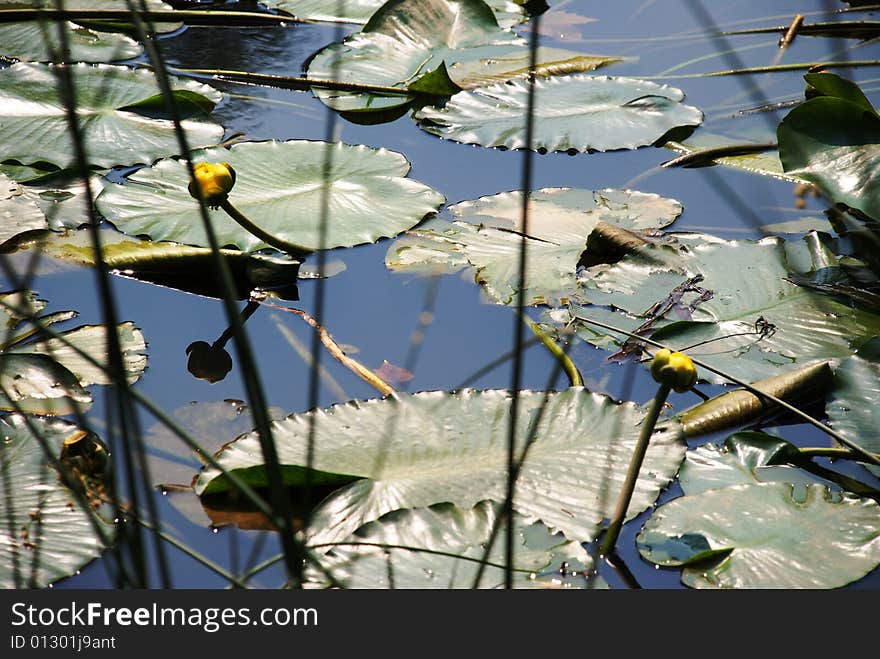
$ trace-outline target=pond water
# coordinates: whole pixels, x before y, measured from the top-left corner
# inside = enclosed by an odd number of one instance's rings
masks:
[[[554,2],[542,18],[542,44],[593,54],[624,56],[627,60],[606,70],[611,75],[651,78],[683,89],[687,102],[705,111],[707,120],[699,130],[764,142],[787,109],[733,118],[736,109],[799,98],[803,93],[802,72],[794,71],[761,76],[687,77],[696,73],[745,66],[876,57],[877,49],[852,40],[800,37],[780,56],[777,34],[727,37],[735,52],[724,54],[725,44],[682,1]],[[405,362],[420,315],[433,304],[432,316],[408,390],[450,390],[468,381],[476,370],[512,349],[513,316],[510,309],[486,303],[470,276],[420,277],[390,272],[383,263],[389,239],[375,244],[331,252],[347,269],[325,281],[324,323],[339,343],[357,348],[356,358],[371,368]],[[627,187],[680,200],[686,210],[674,226],[678,230],[705,230],[727,238],[759,238],[762,226],[822,215],[819,203],[809,199],[807,209],[796,210],[792,184],[727,169],[658,169],[675,154],[660,147],[600,154],[550,154],[533,156],[533,187]],[[193,378],[186,370],[186,347],[195,340],[214,341],[226,327],[221,302],[118,277],[112,280],[121,318],[141,326],[149,344],[149,368],[137,387],[165,411],[192,410],[191,402],[209,403],[246,398],[237,370],[215,385]],[[411,177],[439,190],[450,203],[520,188],[524,153],[467,146],[431,137],[405,117],[385,125],[361,126],[338,119],[338,136],[346,143],[384,147],[405,154],[412,164]],[[309,56],[357,26],[293,25],[275,28],[190,27],[161,40],[168,63],[181,68],[222,68],[298,76]],[[324,139],[329,118],[327,108],[309,94],[227,83],[215,83],[228,94],[214,114],[230,134],[241,132],[249,139]],[[283,414],[307,410],[309,367],[293,348],[286,332],[308,347],[312,331],[297,318],[264,307],[246,322],[270,405]],[[223,565],[244,564],[250,555],[260,560],[278,551],[275,535],[225,528],[216,533],[191,511],[193,505],[172,494],[158,497],[163,520],[189,546]],[[812,19],[845,4],[831,1],[746,0],[706,4],[719,28],[726,29],[788,24],[796,11]],[[608,364],[604,353],[581,344],[571,351],[590,389],[637,401],[649,401],[656,387],[645,370]],[[50,310],[77,308],[81,322],[101,322],[101,310],[90,271],[41,274],[33,288],[51,302]],[[626,526],[618,545],[629,568],[643,587],[681,588],[678,570],[657,570],[636,554],[633,540],[644,517]],[[225,581],[174,549],[168,549],[174,587],[223,587]],[[543,390],[555,362],[541,347],[527,350],[523,386]],[[374,390],[325,354],[321,362],[350,398],[374,398]],[[104,562],[98,561],[56,587],[103,587],[113,585]],[[509,362],[469,382],[477,388],[507,388],[511,382]],[[214,427],[227,441],[251,427],[220,411]],[[868,90],[877,90],[877,68],[859,68],[845,72]],[[301,281],[297,308],[314,311],[315,281]],[[794,426],[784,436],[804,445],[823,441],[816,431]],[[88,418],[98,429],[103,425],[104,404],[100,390]],[[263,573],[254,584],[273,588],[283,579],[280,568]],[[345,400],[339,392],[324,386],[319,397],[322,406]],[[880,587],[877,571],[853,586]],[[691,394],[671,401],[682,409],[698,401]],[[612,587],[625,585],[618,574],[602,570]],[[155,421],[143,414],[142,425],[149,429]],[[678,493],[674,487],[660,502]]]

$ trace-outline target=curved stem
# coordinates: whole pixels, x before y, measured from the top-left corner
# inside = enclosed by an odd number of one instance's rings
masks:
[[[569,378],[571,388],[584,386],[584,382],[582,376],[577,367],[565,351],[533,321],[524,318],[526,323],[558,362]]]
[[[267,244],[279,250],[294,256],[306,254],[314,251],[302,246],[288,242],[269,233],[254,223],[245,215],[240,211],[227,199],[222,202],[220,206],[233,220],[246,230],[260,239]]]
[[[661,411],[671,390],[668,385],[661,384],[652,402],[647,415],[642,425],[640,433],[617,505],[599,550],[601,556],[608,555],[614,548],[626,515],[634,490],[642,463],[646,454],[650,439]]]

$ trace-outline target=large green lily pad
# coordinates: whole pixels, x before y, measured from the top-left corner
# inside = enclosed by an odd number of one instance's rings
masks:
[[[77,111],[90,164],[101,167],[151,162],[159,157],[177,153],[179,149],[172,122],[166,116],[152,72],[120,66],[78,64],[71,67],[76,93]],[[19,63],[0,71],[0,160],[13,160],[26,165],[48,161],[61,169],[74,167],[76,162],[64,105],[58,95],[55,68],[50,65]],[[182,122],[192,147],[214,144],[223,136],[223,128],[207,117],[221,96],[218,91],[201,83],[171,79],[175,97],[185,118]]]
[[[112,379],[104,372],[109,362],[105,326],[88,325],[61,332],[62,336],[73,348],[56,338],[34,340],[40,326],[49,326],[75,317],[76,312],[60,312],[39,317],[38,324],[31,321],[46,305],[45,301],[39,300],[32,291],[0,293],[1,317],[7,328],[0,350],[0,383],[3,392],[0,396],[0,409],[47,414],[66,414],[87,409],[91,403],[91,395],[83,388],[92,384],[113,385]],[[147,366],[146,345],[143,333],[130,322],[118,324],[117,330],[126,374],[129,382],[133,383],[141,376]],[[95,366],[77,352],[74,348],[87,354],[105,368]]]
[[[833,428],[850,440],[873,453],[880,453],[880,338],[874,338],[859,349],[856,354],[841,363],[835,371],[835,388],[826,407],[826,411]],[[880,477],[880,469],[875,465],[865,466]]]
[[[104,62],[138,57],[143,51],[142,46],[131,37],[104,29],[86,24],[67,21],[63,24],[67,33],[69,51],[68,62]],[[51,62],[58,56],[60,42],[57,22],[27,21],[0,24],[0,56],[33,62]],[[90,9],[125,9],[125,3],[118,0],[65,0],[64,5],[65,10]],[[51,0],[1,0],[0,9],[13,9],[37,7],[56,8],[55,2]],[[159,0],[147,0],[147,7],[152,10],[172,10],[171,6]],[[158,24],[155,28],[162,33],[176,29],[180,26]]]
[[[94,525],[98,524],[108,536],[112,536],[113,529],[81,508],[73,494],[59,480],[59,475],[51,465],[38,438],[31,432],[28,423],[44,438],[48,448],[58,458],[65,438],[78,429],[67,421],[32,417],[27,420],[18,414],[0,418],[0,434],[4,438],[0,445],[0,517],[3,521],[0,537],[0,588],[39,588],[73,574],[100,555],[104,547]]]
[[[581,75],[556,76],[536,79],[533,143],[526,144],[526,121],[530,83],[525,80],[514,80],[456,94],[441,108],[426,106],[414,114],[422,129],[445,139],[488,147],[529,148],[544,151],[602,151],[636,148],[653,144],[674,128],[700,125],[704,115],[697,108],[680,103],[685,94],[676,88],[636,79]]]
[[[444,66],[451,80],[461,88],[468,89],[528,75],[529,51],[526,40],[507,29],[499,28],[491,8],[480,0],[392,0],[383,5],[370,19],[361,31],[320,51],[309,64],[308,76],[314,79],[330,79],[407,89],[419,78]],[[397,107],[402,114],[409,106],[413,98],[325,90],[315,88],[315,95],[333,108],[344,113],[388,112]],[[566,50],[540,48],[538,54],[538,74],[543,76],[588,71],[618,61],[619,58],[586,55]]]
[[[315,413],[314,469],[319,473],[343,474],[361,478],[337,491],[316,508],[311,521],[312,543],[342,541],[363,524],[394,510],[449,502],[468,508],[485,499],[503,500],[506,489],[507,435],[511,401],[510,392],[465,390],[458,393],[434,392],[395,395],[385,399],[346,403]],[[528,522],[539,520],[572,540],[589,541],[596,537],[604,519],[610,516],[623,481],[644,415],[634,404],[616,404],[612,400],[575,387],[562,392],[548,394],[546,407],[518,482],[515,509]],[[674,476],[686,450],[678,430],[672,427],[653,436],[630,509],[633,516],[647,507]],[[297,414],[275,423],[273,431],[281,466],[289,485],[304,482],[311,414]],[[262,455],[256,434],[250,433],[229,444],[216,456],[221,465],[256,485],[266,484]],[[529,425],[534,421],[544,398],[543,392],[522,391],[517,422],[518,451],[522,449]],[[228,481],[218,472],[210,468],[201,474],[195,488],[199,495],[229,489]]]
[[[821,96],[810,100],[792,110],[780,123],[777,130],[780,155],[785,171],[813,183],[833,202],[843,203],[862,212],[876,220],[880,219],[880,116],[871,108],[851,97]]]
[[[635,230],[662,228],[672,223],[683,210],[679,202],[656,195],[627,190],[606,189],[597,191],[569,188],[547,188],[530,193],[526,271],[526,304],[560,304],[579,296],[576,274],[578,262],[586,247],[587,238],[599,221]],[[451,223],[433,222],[412,231],[394,242],[386,255],[386,265],[393,270],[454,271],[468,265],[474,268],[476,280],[484,285],[491,300],[500,304],[516,304],[519,281],[520,250],[523,237],[522,213],[524,200],[520,190],[455,204],[448,209],[454,218]]]
[[[836,588],[861,578],[880,564],[880,508],[876,501],[839,494],[820,484],[761,483],[730,486],[676,499],[658,508],[637,538],[639,551],[645,559],[662,566],[683,566],[682,582],[694,588]]]
[[[325,0],[266,0],[265,4],[269,7],[290,13],[298,18],[306,20],[341,22],[364,24],[368,22],[374,13],[384,5],[387,0],[347,0],[343,3]],[[520,3],[510,0],[487,0],[486,4],[492,9],[499,26],[508,27],[526,20],[526,13]]]
[[[444,502],[430,507],[394,511],[360,528],[347,540],[332,548],[332,552],[322,559],[322,564],[345,588],[472,588],[497,516],[498,504],[486,501],[466,510]],[[579,543],[566,540],[561,534],[552,535],[542,523],[524,524],[518,516],[515,525],[514,588],[605,588],[604,580],[593,575],[593,559]],[[482,588],[503,588],[505,575],[504,526],[502,524],[479,583]],[[309,587],[325,587],[323,575],[316,571],[310,577]]]
[[[0,245],[22,233],[47,229],[48,225],[44,215],[33,199],[25,196],[22,186],[0,172]]]
[[[780,369],[850,355],[856,347],[880,331],[880,315],[858,309],[833,297],[790,282],[789,275],[826,264],[828,256],[814,234],[791,244],[775,237],[753,241],[724,241],[710,236],[679,234],[673,244],[645,245],[615,264],[591,267],[584,276],[585,296],[597,304],[612,305],[644,320],[656,318],[649,335],[653,338],[749,382],[775,375]],[[723,378],[704,371],[700,375],[711,382],[722,383]],[[650,315],[658,302],[667,311],[661,316]],[[762,318],[776,329],[758,321]],[[707,290],[710,296],[702,300]]]
[[[194,161],[229,162],[238,175],[228,200],[253,222],[273,235],[310,251],[320,247],[321,210],[325,195],[324,171],[326,158],[333,164],[328,178],[330,190],[325,247],[352,246],[395,235],[415,225],[427,214],[435,212],[444,202],[443,196],[422,183],[406,178],[411,166],[403,155],[389,150],[342,144],[295,140],[235,144],[229,150],[219,147],[193,152]],[[185,165],[175,159],[166,159],[129,177],[128,184],[107,186],[97,201],[98,210],[119,229],[131,235],[146,235],[155,240],[164,240],[205,247],[209,246],[197,203],[188,192],[189,179]],[[248,252],[269,246],[241,227],[222,210],[213,210],[209,212],[220,246],[231,245]]]

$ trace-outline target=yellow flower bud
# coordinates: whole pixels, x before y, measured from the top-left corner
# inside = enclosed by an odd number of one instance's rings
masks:
[[[190,183],[188,189],[193,198],[197,198],[196,185],[201,189],[202,196],[206,204],[210,207],[215,208],[225,201],[235,182],[236,176],[235,171],[228,162],[216,163],[199,162],[194,164],[194,178]]]
[[[665,348],[658,351],[653,358],[651,366],[651,374],[655,381],[668,386],[678,393],[682,393],[693,387],[698,378],[697,370],[692,361],[688,356],[680,352],[673,352]]]

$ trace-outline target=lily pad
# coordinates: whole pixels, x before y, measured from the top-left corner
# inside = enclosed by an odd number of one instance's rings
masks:
[[[836,588],[861,578],[880,564],[880,508],[876,501],[839,494],[820,484],[763,483],[731,486],[677,499],[658,508],[637,538],[638,550],[646,560],[665,566],[683,566],[682,582],[694,588]]]
[[[322,561],[322,566],[347,588],[420,588],[472,588],[497,516],[497,504],[486,501],[468,509],[461,509],[447,502],[429,507],[394,511],[358,529],[350,538],[336,546]],[[568,541],[560,534],[553,535],[541,522],[527,525],[518,516],[515,523],[514,588],[600,588],[606,586],[601,578],[593,576],[593,559],[579,543]],[[504,528],[502,524],[480,581],[481,588],[499,588],[504,586],[505,573]],[[324,587],[322,574],[311,574],[309,587]]]
[[[775,375],[779,369],[850,355],[856,347],[880,331],[880,315],[852,307],[835,298],[792,283],[787,278],[814,259],[822,264],[827,257],[813,235],[789,244],[777,237],[756,241],[724,241],[710,236],[679,234],[672,245],[645,245],[615,264],[590,267],[583,278],[586,296],[596,304],[612,305],[646,321],[653,319],[649,336],[742,379],[753,381]],[[703,370],[700,375],[711,383],[723,383],[724,379]],[[688,292],[680,293],[689,281],[694,284]],[[664,313],[652,316],[657,310],[658,304]]]
[[[469,144],[513,149],[530,148],[542,151],[604,151],[636,148],[653,144],[676,127],[700,125],[703,119],[702,111],[680,102],[685,94],[676,88],[636,79],[581,75],[557,76],[536,79],[533,144],[527,145],[525,137],[529,84],[524,80],[513,80],[455,94],[443,108],[424,107],[413,115],[421,128],[442,138]]]
[[[387,0],[347,0],[343,3],[321,0],[266,0],[265,6],[287,12],[301,19],[307,20],[366,24],[374,13],[384,5]],[[526,20],[527,16],[521,2],[509,0],[486,0],[486,4],[492,9],[499,26],[508,27]]]
[[[45,216],[37,205],[34,200],[25,195],[22,186],[0,172],[0,245],[25,232],[44,230],[48,228]]]
[[[0,383],[4,389],[0,400],[0,409],[47,414],[66,414],[87,409],[91,403],[91,395],[83,388],[93,384],[114,384],[102,369],[92,364],[73,348],[83,351],[105,367],[109,364],[106,340],[106,326],[83,326],[60,333],[72,347],[57,339],[32,340],[42,326],[48,326],[73,318],[76,312],[61,312],[40,317],[38,324],[29,320],[45,307],[45,302],[36,298],[34,293],[27,291],[0,294],[7,331],[0,349]],[[117,329],[125,369],[129,382],[135,382],[146,369],[146,345],[142,332],[130,323],[120,323]]]
[[[880,219],[880,118],[875,111],[865,108],[863,104],[840,98],[823,96],[811,99],[791,111],[780,123],[777,131],[781,158],[785,171],[813,183],[833,202],[843,203],[862,212],[876,220]]]
[[[312,543],[341,541],[362,525],[394,510],[449,502],[468,508],[485,499],[503,500],[506,489],[507,434],[511,400],[510,392],[465,390],[458,393],[436,392],[397,394],[386,399],[346,403],[316,412],[314,468],[318,473],[346,474],[360,479],[331,494],[314,512],[311,522]],[[568,539],[587,542],[595,538],[605,518],[609,517],[623,482],[644,415],[634,404],[616,404],[610,399],[575,387],[562,392],[548,394],[547,403],[517,485],[515,509],[528,522],[539,520],[553,530],[562,531]],[[676,473],[686,446],[673,426],[653,436],[630,509],[633,516],[651,504]],[[290,486],[304,482],[311,414],[298,414],[275,423],[273,430],[280,464]],[[255,485],[265,484],[262,454],[256,435],[251,432],[228,445],[216,455],[221,465]],[[528,427],[533,423],[544,398],[543,392],[522,391],[517,422],[518,451],[522,450]],[[230,488],[221,473],[206,468],[195,485],[200,495]]]
[[[19,414],[0,418],[0,497],[0,519],[4,520],[0,536],[0,588],[40,588],[73,574],[99,556],[105,549],[93,523],[105,526],[104,532],[112,537],[113,529],[81,509],[72,493],[59,480],[59,475],[51,465],[41,444],[28,427],[28,423],[44,438],[49,449],[58,457],[65,439],[78,429],[66,421],[31,417],[27,422]]]
[[[835,372],[835,386],[831,399],[827,404],[826,411],[832,427],[848,439],[874,453],[880,453],[880,338],[875,337],[860,348],[855,355],[842,362]],[[880,469],[875,465],[865,466],[880,478]]]
[[[636,230],[662,228],[672,223],[683,212],[679,202],[656,195],[627,190],[606,189],[597,191],[569,188],[547,188],[530,193],[526,270],[526,304],[563,304],[580,294],[575,274],[588,237],[599,221]],[[492,301],[501,304],[516,304],[519,281],[520,248],[523,237],[522,214],[523,202],[522,191],[513,191],[456,204],[448,208],[453,217],[453,223],[433,223],[412,231],[392,244],[386,255],[386,265],[393,270],[455,270],[469,265],[476,270],[475,279],[483,285]]]
[[[219,147],[193,152],[194,161],[229,162],[238,174],[229,201],[253,222],[273,235],[308,250],[319,249],[321,210],[325,195],[324,171],[326,158],[333,164],[328,178],[330,190],[325,247],[352,246],[395,235],[415,225],[427,214],[435,212],[444,202],[442,195],[422,183],[406,178],[411,166],[402,154],[384,149],[309,141],[238,143],[227,149]],[[198,206],[188,191],[189,178],[184,164],[174,159],[166,159],[129,177],[127,185],[109,185],[97,199],[97,209],[119,229],[131,235],[146,235],[155,240],[165,240],[204,247],[208,246]],[[208,211],[219,242],[222,246],[233,245],[245,251],[267,248],[267,244],[244,229],[221,210]]]
[[[222,290],[214,265],[211,249],[171,243],[137,239],[104,227],[100,232],[104,260],[113,274],[208,297],[222,297]],[[316,272],[300,273],[301,262],[291,257],[258,253],[247,253],[232,249],[222,249],[221,254],[229,266],[238,299],[246,299],[255,288],[269,291],[284,299],[298,299],[297,277],[315,278]],[[30,250],[37,250],[57,264],[72,264],[76,266],[94,267],[96,263],[89,229],[50,235],[42,239],[16,244],[21,253],[7,256],[12,269],[23,270],[31,258]],[[18,256],[28,260],[19,266]],[[332,269],[325,276],[336,274]]]
[[[157,158],[178,152],[179,148],[172,123],[165,115],[153,73],[147,70],[134,70],[124,66],[78,64],[70,67],[75,87],[78,115],[90,164],[101,167],[151,162]],[[13,160],[25,165],[48,162],[63,169],[75,167],[76,162],[64,105],[58,95],[55,68],[51,65],[19,63],[0,71],[0,160]],[[206,117],[221,96],[218,91],[201,83],[172,79],[172,87],[181,112],[188,116],[182,123],[192,146],[215,144],[223,135],[223,128]]]
[[[751,173],[767,176],[793,183],[803,183],[807,180],[784,171],[782,163],[776,150],[713,158],[711,163]],[[742,141],[718,135],[705,134],[701,130],[683,142],[670,141],[663,146],[682,155],[687,155],[698,152],[741,142]]]
[[[708,490],[743,484],[763,482],[777,482],[800,483],[816,482],[815,478],[787,463],[798,456],[798,448],[778,437],[759,432],[740,432],[728,437],[721,446],[707,444],[688,452],[679,476],[679,482],[685,495],[695,495]]]
[[[480,0],[391,0],[383,5],[359,32],[318,52],[309,65],[308,76],[314,79],[330,79],[407,89],[420,78],[444,66],[451,80],[461,88],[468,89],[528,75],[529,51],[526,40],[507,29],[500,28],[490,7]],[[352,119],[352,113],[388,112],[399,107],[401,115],[410,106],[412,98],[324,90],[315,88],[315,93],[322,101]],[[566,50],[540,48],[538,54],[538,76],[588,71],[616,62],[619,58],[586,55]]]

